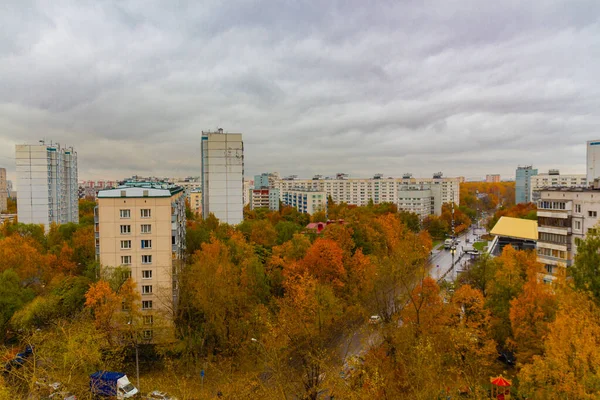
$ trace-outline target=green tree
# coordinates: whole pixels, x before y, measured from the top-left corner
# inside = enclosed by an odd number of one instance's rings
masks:
[[[4,339],[6,334],[7,325],[14,313],[34,298],[34,293],[31,289],[23,288],[19,276],[12,270],[8,269],[0,273],[0,339]]]
[[[600,234],[599,229],[589,230],[584,240],[576,239],[577,251],[573,266],[569,268],[569,272],[577,289],[588,291],[592,294],[596,301],[600,303]]]

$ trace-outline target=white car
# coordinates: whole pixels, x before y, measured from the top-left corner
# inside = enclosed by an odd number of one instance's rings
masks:
[[[378,324],[382,322],[382,320],[380,316],[378,315],[372,315],[369,320],[369,324]]]

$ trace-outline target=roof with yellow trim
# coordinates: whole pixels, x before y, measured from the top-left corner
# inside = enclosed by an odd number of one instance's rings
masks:
[[[490,232],[493,235],[528,240],[538,240],[538,226],[537,221],[510,217],[502,216]]]

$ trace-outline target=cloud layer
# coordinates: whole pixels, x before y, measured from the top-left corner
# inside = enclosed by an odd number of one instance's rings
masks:
[[[163,176],[199,175],[200,131],[219,128],[244,134],[246,175],[269,171],[305,176],[346,172],[354,176],[370,176],[377,172],[397,176],[404,172],[427,176],[439,169],[449,175],[480,176],[491,172],[513,177],[517,164],[532,164],[540,169],[560,168],[562,172],[585,173],[585,140],[600,138],[600,90],[597,76],[600,69],[600,1],[588,0],[530,2],[432,1],[214,1],[52,1],[8,0],[0,8],[0,166],[14,174],[14,145],[44,138],[73,146],[78,150],[81,178],[121,178],[134,173]]]

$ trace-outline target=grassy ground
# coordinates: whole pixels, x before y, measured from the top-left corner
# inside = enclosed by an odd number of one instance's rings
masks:
[[[436,246],[444,242],[443,241],[442,239],[437,239],[432,241],[433,245],[433,248],[436,248]]]
[[[484,242],[477,242],[473,244],[473,247],[478,250],[481,251],[483,251],[484,247],[487,246],[488,242],[486,241],[482,241]]]

